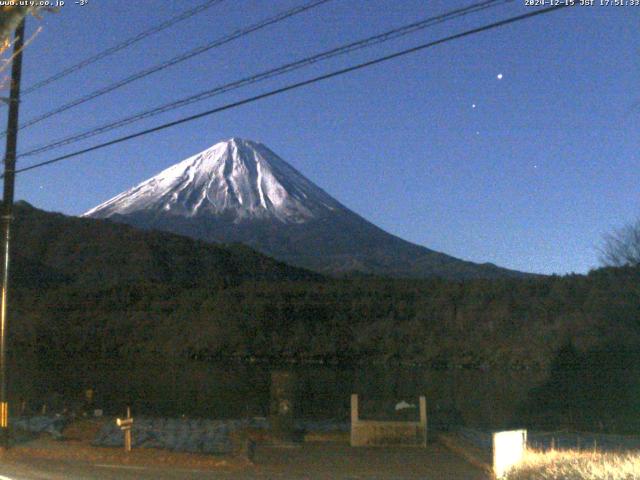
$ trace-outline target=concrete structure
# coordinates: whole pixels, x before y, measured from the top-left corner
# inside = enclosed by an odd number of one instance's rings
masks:
[[[509,431],[497,432],[493,434],[493,470],[496,478],[503,478],[508,470],[519,463],[523,459],[527,444],[527,430],[515,430]]]
[[[270,417],[269,417],[273,439],[276,443],[287,444],[294,441],[294,407],[295,385],[296,379],[294,373],[287,371],[274,371],[271,373],[270,406]]]
[[[358,399],[358,394],[351,394],[351,446],[397,445],[418,446],[425,447],[427,438],[427,424],[426,401],[424,396],[419,396],[419,403],[420,419],[418,422],[412,421],[392,421],[362,420],[359,418]]]

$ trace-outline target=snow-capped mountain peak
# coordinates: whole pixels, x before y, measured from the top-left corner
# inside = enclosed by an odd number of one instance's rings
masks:
[[[169,168],[84,214],[88,217],[107,218],[140,228],[166,231],[210,242],[223,243],[242,243],[287,263],[326,273],[360,272],[407,277],[488,278],[523,275],[490,265],[480,265],[460,260],[401,239],[382,230],[339,203],[261,143],[231,137]]]
[[[216,144],[211,147],[168,168],[151,178],[86,212],[83,216],[103,218],[143,211],[148,213],[155,212],[185,217],[197,217],[208,214],[228,218],[237,223],[249,219],[275,219],[284,223],[303,223],[326,212],[343,207],[320,188],[309,181],[291,166],[262,144],[234,137]]]

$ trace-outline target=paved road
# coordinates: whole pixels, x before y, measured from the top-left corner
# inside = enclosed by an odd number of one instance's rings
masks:
[[[132,480],[136,479],[145,480],[149,479],[184,480],[199,479],[210,480],[238,478],[233,471],[219,472],[213,472],[201,470],[177,469],[164,469],[122,465],[108,464],[95,464],[54,460],[29,460],[27,461],[7,463],[3,462],[0,466],[0,480]]]
[[[209,470],[175,469],[108,464],[97,464],[56,460],[23,459],[0,462],[0,480],[152,480],[189,480],[193,479],[212,480],[234,479],[241,480],[321,479],[352,480],[364,479],[379,480],[410,480],[414,479],[431,480],[441,479],[445,480],[489,480],[488,475],[472,466],[439,445],[432,445],[425,449],[415,448],[351,448],[345,445],[327,444],[306,444],[296,448],[275,448],[261,447],[256,451],[255,465],[250,467]]]

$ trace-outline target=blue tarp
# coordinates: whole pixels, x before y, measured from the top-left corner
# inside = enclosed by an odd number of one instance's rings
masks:
[[[249,420],[227,420],[223,421],[196,419],[153,418],[137,417],[134,421],[132,429],[132,446],[136,447],[157,448],[182,452],[203,453],[229,453],[233,451],[233,446],[230,434],[234,431],[250,425]],[[92,443],[97,446],[124,446],[124,434],[115,423],[105,424]]]
[[[68,423],[68,419],[64,416],[56,415],[54,416],[44,416],[22,417],[18,417],[10,419],[10,424],[19,429],[32,433],[49,433],[55,438],[62,438],[62,431]]]
[[[233,452],[234,447],[231,433],[246,428],[269,430],[269,423],[267,419],[217,420],[135,417],[132,429],[132,446],[165,449],[182,452],[220,454]],[[300,431],[328,432],[333,431],[349,431],[349,424],[344,422],[326,421],[297,420],[294,427]],[[97,435],[93,443],[97,446],[105,446],[120,447],[124,445],[124,434],[114,422],[105,425]]]

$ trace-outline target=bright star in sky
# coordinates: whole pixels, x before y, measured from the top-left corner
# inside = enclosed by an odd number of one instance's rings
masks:
[[[77,215],[182,159],[234,135],[261,141],[324,190],[360,214],[415,243],[478,262],[488,261],[511,268],[540,273],[586,273],[599,263],[593,245],[601,231],[608,231],[609,224],[623,225],[636,214],[629,198],[637,198],[637,185],[626,181],[629,169],[637,165],[637,139],[623,128],[608,130],[610,119],[629,103],[629,92],[637,84],[635,58],[620,46],[637,40],[637,20],[622,7],[597,16],[587,8],[545,17],[545,21],[526,22],[446,48],[358,76],[359,80],[329,83],[322,87],[299,90],[295,102],[282,97],[241,110],[230,110],[222,117],[211,117],[189,127],[168,129],[84,158],[20,176],[15,195],[41,209]],[[228,42],[184,76],[184,69],[165,69],[162,83],[173,84],[184,96],[212,88],[210,68],[222,68],[214,59],[241,56],[250,64],[272,69],[293,61],[291,52],[278,47],[284,42],[298,42],[300,58],[324,50],[328,25],[336,46],[416,21],[416,10],[427,2],[407,0],[408,7],[386,16],[383,2],[362,2],[367,8],[336,23],[334,10],[318,8],[313,15],[298,15],[280,28],[261,33],[258,41]],[[163,15],[149,15],[145,8],[126,8],[134,2],[115,0],[94,3],[95,15],[86,15],[83,9],[69,9],[63,20],[51,14],[33,47],[24,66],[23,83],[32,85],[94,54],[93,43],[111,47],[117,32],[130,35],[154,26]],[[111,75],[113,83],[140,70],[140,64],[150,61],[143,45],[169,55],[178,38],[186,51],[212,42],[206,16],[192,16],[187,29],[177,25],[113,61],[96,62],[76,79],[92,89],[102,86]],[[444,190],[443,180],[425,170],[380,189],[331,174],[343,168],[344,159],[353,157],[353,145],[365,145],[399,171],[407,161],[420,162],[426,152],[442,172],[451,172]],[[117,92],[97,98],[92,107],[61,113],[58,124],[94,125],[93,111],[98,111],[107,123],[174,100],[174,96],[145,82],[131,82],[122,97]],[[416,205],[433,192],[441,192],[437,229],[424,227],[434,219],[424,211],[410,216],[376,211],[375,205],[390,200]],[[467,205],[478,197],[490,199],[481,206],[488,219],[505,213],[504,205],[511,203],[509,213],[521,228],[516,232],[499,222],[477,222]],[[584,90],[574,88],[577,67],[587,78],[608,78],[615,69],[616,81],[599,83],[597,110],[585,101]],[[21,148],[30,149],[52,142],[56,123],[44,124],[20,138]],[[541,209],[555,212],[553,218],[533,214],[529,202],[514,202],[532,179],[540,180],[540,191],[533,197]],[[472,242],[446,232],[471,222],[478,227],[484,242]],[[364,156],[353,163],[361,178],[377,179],[379,164]],[[245,23],[247,13],[234,8],[217,12],[224,16],[224,29]],[[45,94],[23,97],[24,120],[40,110]],[[241,62],[225,62],[224,82],[248,76]],[[285,8],[291,1],[255,2],[255,18],[274,16],[272,3]],[[77,99],[80,94],[70,89],[45,98],[57,106]],[[546,126],[562,122],[585,127],[572,129],[516,128],[515,124]],[[560,33],[563,41],[551,49],[529,47]],[[449,81],[437,82],[424,73],[425,61],[438,64],[438,76]],[[433,119],[437,111],[442,121],[429,123],[429,136],[422,135],[423,122],[406,122],[407,118]],[[526,173],[502,177],[505,183],[496,188],[495,175],[520,167]],[[609,193],[600,202],[577,202],[604,189]],[[538,158],[563,158],[561,163],[533,163]],[[466,175],[470,164],[487,166],[473,175]],[[503,67],[514,73],[514,83],[505,82]],[[316,162],[316,151],[331,151],[323,162]],[[571,245],[571,255],[556,255],[558,248]],[[598,168],[607,168],[607,175],[594,181]],[[616,155],[615,169],[607,160],[613,150]],[[384,53],[376,47],[368,54],[373,58]],[[131,31],[121,31],[125,20],[132,24]],[[590,53],[570,59],[580,48]],[[123,135],[138,131],[132,126],[122,131]],[[312,131],[303,121],[314,118]],[[553,84],[535,80],[553,77]],[[593,170],[581,168],[592,161]],[[136,169],[128,168],[135,156]],[[567,221],[579,217],[592,221]],[[530,9],[518,2],[523,13]]]

